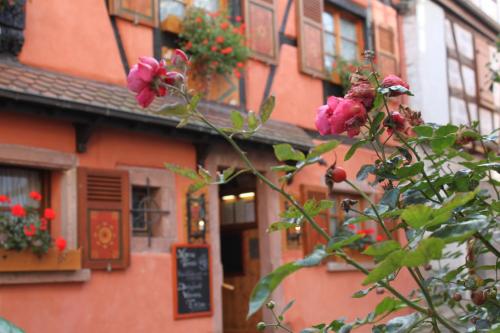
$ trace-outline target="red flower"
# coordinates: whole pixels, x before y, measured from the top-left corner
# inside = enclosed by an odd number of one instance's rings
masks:
[[[225,30],[229,27],[229,23],[227,22],[223,22],[220,24],[220,28],[223,30]]]
[[[367,235],[369,235],[374,234],[375,230],[372,228],[368,228],[370,229],[366,229],[364,230]]]
[[[358,236],[359,235],[362,235],[364,237],[367,235],[366,230],[361,230],[357,231]]]
[[[2,195],[4,194],[0,195],[0,203],[10,203],[10,198],[6,195]]]
[[[193,42],[189,41],[185,44],[184,49],[187,50],[188,50],[192,48],[192,43]]]
[[[53,220],[56,216],[56,215],[53,209],[49,208],[46,208],[44,212],[44,218],[48,220]]]
[[[24,226],[23,230],[26,237],[30,237],[34,236],[36,232],[36,228],[34,224],[30,224],[29,226]]]
[[[30,193],[30,197],[34,200],[39,201],[42,199],[42,195],[39,193],[35,191],[33,191]]]
[[[353,84],[348,92],[345,96],[346,99],[356,100],[363,104],[368,110],[372,107],[373,102],[375,98],[375,90],[370,83],[364,81],[360,81],[359,83]]]
[[[220,51],[222,53],[220,54],[226,55],[232,53],[233,49],[232,47],[227,47],[225,48]]]
[[[328,98],[327,104],[320,107],[317,111],[315,125],[321,135],[334,134],[340,134],[346,131],[349,137],[354,137],[360,133],[360,128],[367,122],[367,113],[365,107],[361,103],[356,100],[339,98],[334,96]]]
[[[174,66],[177,66],[188,63],[189,61],[189,59],[185,52],[179,49],[175,49],[174,53],[171,58],[171,61]],[[186,48],[187,50],[187,45],[191,43],[192,42],[188,42],[188,44],[186,44]]]
[[[39,229],[42,231],[46,231],[48,226],[48,221],[47,219],[42,217],[40,220],[40,225]]]
[[[354,230],[356,229],[356,226],[353,224],[349,224],[348,227],[349,229]]]
[[[17,204],[11,207],[11,214],[16,217],[24,217],[26,216],[26,212],[24,208],[21,205]]]
[[[236,16],[235,19],[236,22],[241,22],[242,21],[242,17],[240,16]]]
[[[395,111],[390,113],[390,118],[386,118],[386,120],[383,124],[387,127],[387,131],[389,135],[393,134],[394,130],[400,132],[404,132],[406,128],[406,119],[399,112]]]
[[[60,251],[64,251],[67,243],[65,239],[61,237],[58,237],[55,241],[55,245],[58,249]]]
[[[219,13],[217,12],[213,12],[208,14],[210,15],[210,16],[214,18],[219,16]]]
[[[240,62],[238,62],[237,65],[238,68],[243,68],[244,67],[244,63]]]
[[[234,29],[233,27],[233,33],[236,34],[241,34],[241,33],[240,29],[235,27]]]
[[[218,66],[218,62],[216,61],[214,61],[210,64],[215,67]]]
[[[235,77],[239,79],[241,77],[241,73],[236,69],[235,68],[234,73]]]
[[[388,87],[397,86],[402,86],[407,89],[409,89],[409,87],[408,83],[404,81],[399,77],[391,74],[391,75],[386,76],[383,80],[381,84],[381,87],[388,88]],[[391,91],[390,96],[398,96],[402,94],[402,93],[395,91]]]
[[[202,17],[196,17],[195,21],[197,22],[195,23],[199,23],[203,22],[203,21]]]
[[[217,36],[215,40],[217,43],[223,43],[225,39],[224,38],[223,36]]]
[[[383,236],[381,235],[377,235],[376,240],[377,242],[381,242],[383,240]]]
[[[211,49],[212,52],[216,52],[217,50],[217,46],[212,46]]]

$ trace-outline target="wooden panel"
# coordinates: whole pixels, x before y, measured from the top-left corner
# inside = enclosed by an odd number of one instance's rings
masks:
[[[399,75],[399,60],[397,54],[396,46],[398,43],[396,39],[396,35],[391,27],[386,27],[379,25],[375,28],[376,52],[376,59],[378,72],[383,76],[391,74]]]
[[[312,252],[315,246],[321,244],[326,244],[326,240],[315,230],[311,226],[309,223],[305,222],[302,229],[303,233],[302,236],[304,251],[305,256],[306,255]],[[313,199],[316,201],[324,200],[328,199],[326,187],[322,187],[302,185],[301,188],[302,203],[304,204],[307,200]],[[325,211],[318,215],[314,219],[317,224],[329,234],[330,234],[329,221],[328,212]]]
[[[317,77],[324,77],[323,42],[323,28],[322,24],[323,2],[322,0],[296,0],[297,7],[296,8],[298,24],[298,36],[299,60],[300,70],[304,73]]]
[[[494,102],[493,93],[491,89],[492,85],[492,73],[490,67],[490,46],[485,39],[477,35],[475,39],[476,61],[476,73],[478,94],[479,100],[479,105],[490,108],[494,108]]]
[[[115,170],[102,170],[83,168],[78,168],[78,205],[79,245],[83,250],[82,255],[83,267],[98,269],[122,269],[128,267],[130,259],[129,208],[129,195],[130,189],[127,171]]]
[[[248,44],[252,52],[252,57],[270,64],[277,64],[279,60],[279,40],[277,27],[276,8],[275,0],[249,0],[244,2],[245,6],[244,10],[245,14],[246,30],[247,34]]]
[[[0,250],[0,272],[24,272],[47,271],[75,271],[81,269],[81,249],[69,250],[62,252],[54,248],[50,248],[47,253],[41,256],[38,256],[29,251],[14,251]]]
[[[244,258],[243,256],[244,274],[236,276],[224,276],[224,283],[234,286],[234,290],[223,289],[223,321],[224,333],[252,333],[256,332],[256,324],[263,319],[261,310],[247,320],[246,315],[248,311],[248,303],[251,292],[260,278],[260,258],[250,255],[256,251],[250,248],[258,245],[258,229],[255,228],[242,231],[243,248]]]
[[[158,26],[158,0],[109,0],[109,11],[111,15],[115,15],[126,19],[132,21],[137,24],[141,24],[154,27]]]

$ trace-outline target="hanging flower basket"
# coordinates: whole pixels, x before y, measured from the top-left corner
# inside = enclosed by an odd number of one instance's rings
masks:
[[[46,253],[41,256],[37,255],[30,251],[26,250],[20,251],[0,249],[0,272],[19,272],[52,271],[75,271],[81,269],[81,249],[60,251],[54,248],[50,248]]]

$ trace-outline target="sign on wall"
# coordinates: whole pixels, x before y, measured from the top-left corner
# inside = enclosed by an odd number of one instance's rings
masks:
[[[210,261],[210,250],[209,245],[201,244],[175,244],[173,247],[173,271],[174,318],[179,319],[208,316],[212,316],[211,266]]]

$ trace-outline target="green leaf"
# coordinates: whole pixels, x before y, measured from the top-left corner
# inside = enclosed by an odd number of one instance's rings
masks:
[[[449,135],[442,137],[436,137],[431,140],[430,143],[432,150],[437,153],[441,153],[443,150],[450,147],[455,143],[456,139],[456,135],[454,134],[449,134]]]
[[[305,159],[305,155],[300,151],[294,149],[290,144],[285,143],[283,144],[278,144],[273,146],[275,155],[279,161],[288,161],[286,160],[302,161]]]
[[[377,257],[384,257],[397,250],[401,249],[401,247],[399,243],[393,240],[389,240],[384,242],[376,243],[374,244],[369,246],[363,253],[364,254]]]
[[[259,123],[259,122],[254,112],[249,110],[247,118],[248,123],[248,127],[250,130],[254,130],[258,127]]]
[[[417,134],[420,137],[432,137],[434,131],[432,127],[427,125],[421,125],[413,127],[413,129]]]
[[[452,216],[452,215],[451,211],[443,211],[445,212],[435,211],[437,212],[433,212],[432,217],[430,221],[425,224],[426,228],[433,227],[440,225],[448,221]]]
[[[384,101],[384,96],[381,94],[377,92],[377,93],[374,100],[373,105],[371,109],[371,111],[374,111],[379,109],[383,105]]]
[[[414,176],[422,172],[424,168],[424,163],[421,161],[405,167],[402,167],[396,170],[396,176],[401,179],[404,178]]]
[[[488,225],[488,221],[486,217],[487,216],[479,215],[474,218],[466,221],[459,222],[452,224],[444,225],[439,229],[433,233],[432,232],[432,237],[442,238],[447,243],[457,242],[461,242],[471,237],[474,233],[479,231]]]
[[[385,113],[383,112],[378,112],[373,119],[370,129],[370,133],[373,135],[377,130],[382,122],[385,116]]]
[[[378,92],[379,92],[384,95],[390,95],[391,92],[397,92],[401,94],[406,94],[412,96],[413,96],[413,93],[408,89],[403,86],[399,85],[395,85],[395,86],[386,87],[382,87],[378,88]]]
[[[238,111],[235,110],[231,112],[230,116],[233,128],[237,130],[241,130],[243,127],[244,123],[244,119],[242,115],[239,111]]]
[[[405,316],[396,317],[387,322],[384,333],[402,333],[409,332],[411,328],[415,325],[420,318],[420,314],[416,312],[409,315]]]
[[[280,316],[283,316],[293,305],[295,301],[296,300],[291,300],[283,309],[280,314]]]
[[[394,209],[397,205],[399,198],[400,191],[399,188],[394,188],[384,192],[384,194],[380,202],[380,204],[388,206],[390,209]]]
[[[342,248],[351,244],[357,241],[362,238],[363,238],[363,235],[359,235],[357,234],[349,237],[340,239],[335,237],[331,238],[331,239],[328,244],[327,250],[328,252],[332,252]]]
[[[193,180],[197,180],[199,179],[199,175],[194,170],[187,168],[182,167],[175,164],[167,163],[165,163],[165,167],[169,170],[177,174],[188,178]]]
[[[496,201],[492,203],[491,206],[496,212],[500,212],[500,201]]]
[[[235,170],[234,166],[229,168],[225,169],[222,174],[222,181],[224,181],[224,182],[234,174]]]
[[[323,248],[316,248],[311,255],[303,259],[283,265],[261,279],[254,288],[250,296],[249,307],[247,318],[248,318],[258,311],[264,304],[270,295],[283,280],[285,278],[301,268],[314,266],[319,264],[328,255]]]
[[[313,199],[309,199],[304,205],[304,210],[309,216],[314,217],[316,216],[322,211],[332,208],[334,205],[333,201],[329,200],[322,200],[318,202]]]
[[[412,227],[417,229],[422,227],[428,223],[432,215],[433,209],[430,207],[420,204],[418,205],[413,205],[409,206],[405,209],[401,215],[401,217],[406,223]]]
[[[261,106],[260,109],[259,113],[262,124],[263,123],[267,122],[267,121],[270,117],[275,107],[275,96],[271,95],[264,102]]]
[[[442,206],[438,211],[439,215],[440,214],[444,212],[450,212],[458,208],[463,206],[475,198],[478,192],[478,190],[470,192],[456,194],[456,195]]]
[[[170,104],[163,106],[161,110],[158,112],[161,114],[170,115],[179,117],[183,117],[189,114],[189,111],[187,105],[179,103],[175,103],[177,104]]]
[[[350,159],[354,154],[358,148],[362,147],[363,145],[367,143],[367,141],[365,140],[360,140],[358,141],[357,141],[353,144],[352,145],[344,157],[344,161],[346,161]]]
[[[361,298],[365,296],[371,291],[375,288],[376,288],[376,285],[374,285],[369,288],[362,290],[357,291],[357,292],[352,295],[353,298]]]
[[[201,189],[207,185],[207,182],[203,180],[196,182],[190,185],[188,189],[189,193],[193,193]]]
[[[407,252],[401,263],[403,266],[410,267],[416,267],[425,264],[429,261],[434,259],[435,260],[440,259],[442,255],[442,252],[445,246],[445,242],[441,239],[437,238],[428,238],[421,241],[416,249],[412,251]]]
[[[281,165],[277,166],[272,166],[271,169],[272,171],[279,172],[286,172],[295,171],[297,168],[295,166],[287,165]]]
[[[398,250],[391,253],[370,272],[367,276],[363,282],[363,286],[372,283],[377,282],[381,280],[397,270],[397,269],[401,267],[401,262],[404,257],[406,253],[402,250]]]
[[[441,126],[436,130],[435,135],[437,137],[443,137],[457,132],[458,128],[457,126],[449,124],[443,126]]]
[[[396,307],[398,303],[399,302],[395,299],[391,297],[385,297],[382,301],[378,303],[374,311],[376,317],[377,316],[385,313],[389,313],[393,311]]]
[[[370,173],[374,173],[376,169],[374,165],[368,164],[367,165],[363,165],[358,172],[356,176],[356,178],[358,181],[362,181],[366,179]]]
[[[340,143],[340,142],[336,140],[332,140],[325,143],[323,143],[312,148],[307,157],[307,159],[311,159],[317,157],[318,157],[336,148]]]
[[[0,318],[0,332],[3,333],[24,333],[25,331],[20,328],[16,326],[11,322],[1,317]]]
[[[297,226],[297,223],[285,221],[279,221],[281,222],[277,222],[273,223],[268,227],[267,232],[274,232],[276,231],[289,229],[293,228]]]
[[[202,94],[197,94],[191,98],[189,106],[190,106],[190,110],[194,111],[197,107],[202,98]]]

